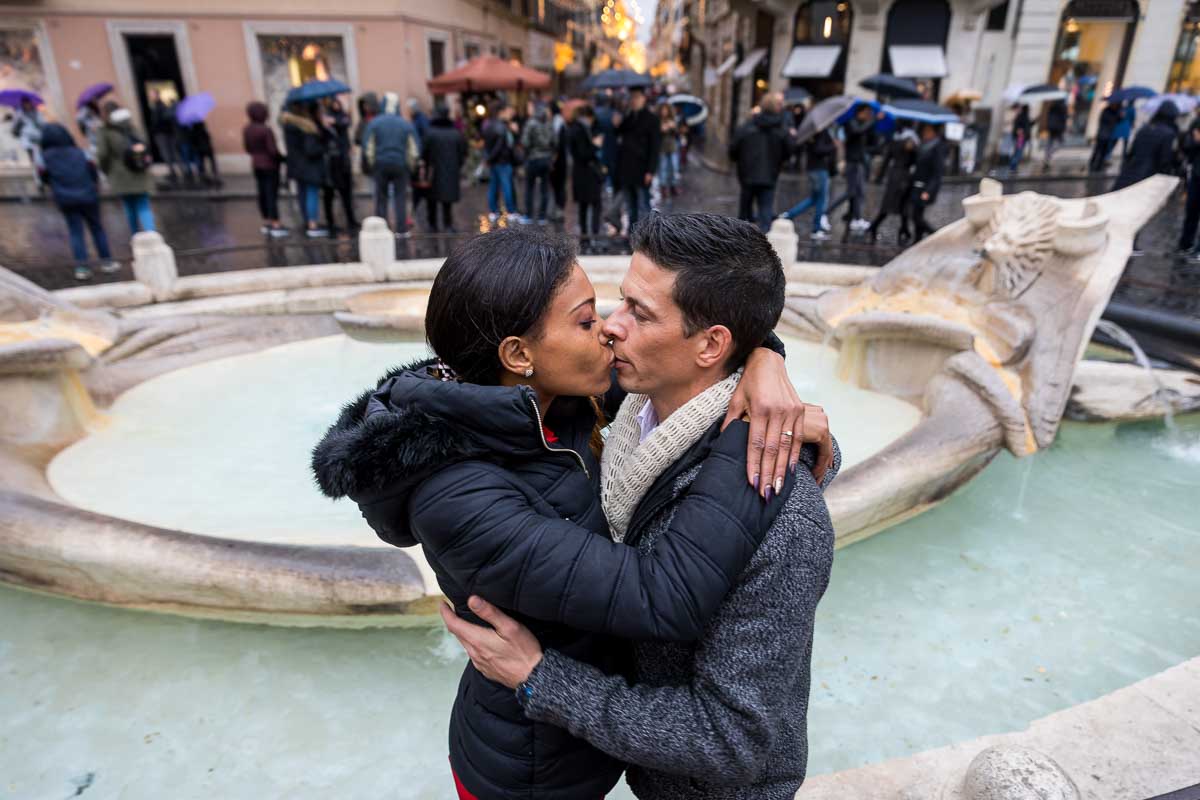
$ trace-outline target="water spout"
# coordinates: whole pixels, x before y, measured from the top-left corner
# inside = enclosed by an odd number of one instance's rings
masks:
[[[1096,328],[1131,351],[1136,363],[1144,369],[1156,387],[1154,397],[1162,406],[1165,427],[1174,435],[1178,430],[1174,420],[1173,411],[1173,405],[1170,398],[1172,392],[1165,387],[1153,368],[1147,355],[1134,338],[1120,326],[1108,320],[1101,319],[1097,323]]]

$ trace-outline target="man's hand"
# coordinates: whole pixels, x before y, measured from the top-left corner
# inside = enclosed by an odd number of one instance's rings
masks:
[[[922,192],[920,196],[922,201],[925,202],[929,202],[930,196],[928,192]]]
[[[644,178],[644,184],[647,188],[650,186],[653,180],[653,173],[645,173]]]
[[[543,652],[539,642],[528,629],[482,598],[473,595],[468,602],[470,609],[485,622],[491,625],[491,629],[460,619],[448,604],[443,603],[439,609],[445,625],[463,646],[476,669],[487,678],[512,689],[523,683],[542,659]]]
[[[774,495],[782,488],[788,470],[794,470],[804,443],[816,443],[819,450],[813,473],[818,485],[833,462],[833,448],[827,418],[822,407],[804,403],[797,394],[787,374],[784,359],[773,351],[761,347],[755,349],[747,360],[744,375],[730,401],[728,412],[721,428],[748,414],[750,423],[749,449],[747,453],[747,479],[765,499],[769,488]]]

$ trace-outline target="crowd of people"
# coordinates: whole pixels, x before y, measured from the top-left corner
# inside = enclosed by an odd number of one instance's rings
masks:
[[[934,230],[924,213],[936,201],[945,169],[946,151],[939,125],[925,123],[915,127],[900,119],[889,134],[880,133],[878,124],[885,116],[866,103],[859,104],[835,135],[835,126],[812,130],[801,139],[800,130],[806,111],[804,105],[796,105],[785,115],[782,94],[767,94],[756,113],[736,130],[727,150],[730,160],[735,164],[740,188],[739,217],[756,223],[765,232],[775,217],[774,202],[779,176],[791,158],[802,159],[808,180],[808,195],[778,217],[790,221],[808,212],[812,212],[811,239],[819,241],[829,237],[832,226],[828,216],[845,204],[846,237],[852,232],[866,233],[876,243],[881,225],[892,213],[900,216],[899,244],[920,239]],[[880,204],[873,219],[866,218],[866,187],[876,156],[882,160],[874,182],[885,184]],[[839,163],[845,166],[845,190],[838,198],[829,201],[830,178],[838,173]]]

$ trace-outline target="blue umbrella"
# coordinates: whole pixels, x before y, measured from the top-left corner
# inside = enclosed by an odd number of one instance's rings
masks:
[[[883,111],[896,119],[901,119],[938,125],[953,122],[960,122],[959,116],[952,110],[929,101],[919,100],[897,100],[884,106]]]
[[[1142,86],[1132,86],[1116,90],[1105,99],[1106,101],[1119,103],[1140,100],[1149,98],[1159,94],[1155,90]]]
[[[0,92],[0,105],[9,106],[15,108],[19,108],[23,100],[28,100],[32,102],[34,106],[40,106],[44,104],[43,99],[37,94],[31,91],[20,89],[7,89]]]
[[[1081,77],[1077,80],[1077,84],[1085,86],[1097,83],[1098,79],[1096,75],[1086,75]]]
[[[175,114],[177,120],[181,125],[188,126],[203,121],[215,106],[215,101],[209,92],[204,92],[187,96],[176,105]]]
[[[306,83],[289,91],[285,98],[285,104],[310,102],[339,94],[351,92],[351,88],[342,82],[334,80],[314,80]]]
[[[859,85],[875,92],[880,95],[895,98],[920,98],[921,94],[915,82],[911,79],[898,77],[888,74],[881,73],[869,77],[861,81]]]

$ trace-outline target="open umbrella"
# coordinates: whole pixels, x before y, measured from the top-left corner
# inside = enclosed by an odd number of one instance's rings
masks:
[[[894,98],[920,98],[921,94],[914,81],[888,74],[881,73],[869,77],[860,82],[860,86],[876,92],[877,94]]]
[[[36,106],[40,106],[44,104],[43,99],[37,94],[31,91],[20,89],[7,89],[0,92],[0,105],[10,106],[18,109],[24,100],[29,100]]]
[[[619,69],[608,69],[592,75],[583,81],[581,88],[586,91],[591,91],[603,89],[610,89],[648,87],[654,82],[651,76],[629,70]]]
[[[678,112],[683,114],[687,124],[694,126],[699,125],[707,119],[708,113],[708,106],[701,98],[687,94],[676,94],[667,98],[667,103],[676,108]]]
[[[1174,104],[1181,115],[1191,114],[1200,102],[1197,98],[1189,95],[1174,93],[1158,95],[1150,99],[1142,109],[1146,114],[1153,116],[1164,102],[1170,101]]]
[[[550,88],[551,79],[549,74],[505,60],[493,55],[476,56],[462,66],[427,81],[430,92],[436,95],[452,93],[500,91],[541,90]]]
[[[797,136],[797,143],[802,143],[835,124],[839,118],[859,102],[856,98],[846,95],[838,95],[826,99],[816,104],[805,117],[800,126]]]
[[[112,83],[102,82],[90,86],[83,90],[77,99],[76,108],[78,109],[101,98],[113,90]]]
[[[942,124],[960,121],[959,116],[951,109],[930,101],[910,100],[897,100],[883,106],[883,111],[896,119],[902,119],[931,124]]]
[[[203,121],[215,106],[215,101],[209,92],[204,92],[187,96],[176,105],[175,114],[177,120],[181,125],[188,126]]]
[[[784,91],[784,102],[788,105],[792,106],[802,104],[808,101],[812,96],[807,90],[801,87],[790,87]]]
[[[1159,93],[1145,86],[1132,86],[1123,88],[1113,91],[1104,101],[1121,103],[1146,99],[1156,96]]]
[[[1016,102],[1024,104],[1032,104],[1055,100],[1065,99],[1069,96],[1067,92],[1056,87],[1050,84],[1036,84],[1024,88],[1018,97]]]
[[[285,98],[285,104],[290,104],[296,102],[304,103],[314,101],[339,94],[351,92],[351,88],[342,82],[334,80],[313,80],[305,83],[289,91]]]

